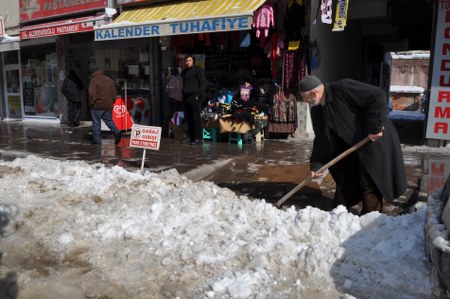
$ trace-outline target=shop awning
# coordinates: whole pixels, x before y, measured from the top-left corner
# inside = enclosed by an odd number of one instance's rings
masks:
[[[20,45],[19,41],[20,41],[19,37],[12,37],[6,34],[5,34],[1,37],[0,38],[0,52],[11,51],[20,49]]]
[[[205,0],[201,1],[180,1],[173,3],[158,4],[141,8],[127,10],[121,13],[112,24],[100,27],[95,29],[95,40],[98,41],[162,36],[173,35],[203,33],[225,31],[246,30],[251,29],[253,17],[253,12],[261,6],[266,0]]]
[[[46,37],[51,36],[93,31],[95,27],[107,24],[111,22],[111,17],[106,14],[98,15],[80,18],[70,19],[61,21],[44,23],[36,25],[21,27],[20,32],[20,36],[21,40],[29,39]]]

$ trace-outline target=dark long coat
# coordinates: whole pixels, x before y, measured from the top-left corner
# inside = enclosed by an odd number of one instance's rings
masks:
[[[357,151],[361,161],[376,184],[378,188],[386,200],[392,201],[406,191],[406,185],[405,168],[398,135],[396,129],[388,118],[387,99],[385,92],[380,88],[364,83],[350,79],[344,79],[331,83],[325,83],[325,105],[313,106],[311,110],[311,116],[315,136],[312,154],[310,158],[311,170],[315,171],[341,153],[336,150],[337,144],[330,127],[334,130],[341,139],[350,147],[363,139],[369,134],[376,134],[384,128],[382,137],[374,142],[370,142]],[[329,167],[332,175],[334,167]]]

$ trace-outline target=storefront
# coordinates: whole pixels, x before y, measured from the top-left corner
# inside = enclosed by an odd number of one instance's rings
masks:
[[[154,85],[154,69],[150,66],[154,66],[156,62],[153,48],[155,47],[150,39],[139,39],[135,40],[123,40],[111,41],[103,43],[94,43],[92,47],[94,55],[89,58],[89,64],[94,68],[98,68],[102,69],[115,80],[118,94],[123,100],[123,102],[134,123],[146,125],[153,124],[157,121],[156,108],[159,103],[155,100],[157,91]]]
[[[144,83],[149,82],[148,98],[151,109],[149,124],[166,126],[173,112],[173,108],[167,96],[167,84],[170,78],[180,73],[184,65],[183,57],[187,54],[194,54],[197,59],[197,64],[205,69],[205,74],[210,84],[219,89],[226,89],[236,93],[244,82],[264,84],[277,82],[281,90],[290,83],[283,78],[294,81],[305,75],[304,71],[300,73],[291,69],[290,77],[284,74],[281,36],[276,33],[278,29],[275,24],[276,5],[280,5],[279,11],[286,11],[289,7],[286,1],[275,2],[262,0],[258,1],[217,0],[201,1],[167,1],[155,4],[144,1],[118,0],[122,12],[111,24],[95,29],[95,41],[107,48],[114,43],[130,44],[135,42],[143,47],[148,47],[149,63],[141,60],[129,64],[116,80],[120,83],[138,79]],[[110,56],[111,65],[123,64],[124,60]],[[294,132],[296,125],[291,118],[289,133]],[[137,78],[137,62],[142,69]],[[148,67],[149,78],[141,76],[147,74],[145,67]],[[260,91],[255,85],[254,92]],[[306,23],[296,20],[301,25]],[[275,100],[276,95],[269,100]],[[281,21],[279,27],[284,25]]]
[[[58,95],[59,85],[57,57],[56,52],[55,38],[39,40],[42,44],[35,44],[26,47],[27,43],[22,46],[21,55],[23,95],[24,118],[30,117],[54,119],[58,118],[61,112],[61,107]]]
[[[20,47],[18,33],[19,22],[18,18],[18,4],[14,6],[14,3],[2,3],[2,9],[0,12],[0,119],[21,119],[23,114],[21,100],[20,64]]]
[[[21,26],[20,30],[21,48],[20,60],[21,64],[22,97],[23,119],[42,120],[52,122],[63,123],[67,122],[67,99],[60,92],[60,86],[70,69],[75,70],[80,78],[84,79],[84,86],[87,87],[89,82],[89,68],[79,67],[80,65],[74,61],[74,55],[71,55],[79,44],[87,42],[91,50],[93,27],[109,23],[116,10],[108,8],[110,4],[108,0],[81,2],[46,2],[41,0],[37,6],[25,1],[20,1],[20,16]],[[82,120],[87,120],[88,116],[86,89],[83,91],[83,105]],[[93,56],[88,54],[88,58]]]
[[[1,112],[2,118],[9,119],[21,119],[23,114],[22,108],[21,97],[20,65],[19,45],[18,38],[3,37],[3,39],[0,43],[0,63],[2,71],[0,78],[3,78],[2,83],[4,87],[2,97],[4,99]]]

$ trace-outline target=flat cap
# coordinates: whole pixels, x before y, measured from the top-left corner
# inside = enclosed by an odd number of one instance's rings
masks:
[[[317,87],[322,84],[322,83],[319,78],[318,78],[315,76],[309,75],[311,76],[307,76],[302,79],[299,84],[299,91],[302,92],[306,92],[311,90]]]

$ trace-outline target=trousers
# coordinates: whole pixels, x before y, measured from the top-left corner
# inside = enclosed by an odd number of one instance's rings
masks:
[[[68,124],[71,125],[79,125],[80,123],[81,103],[81,102],[70,101],[69,99],[68,104]]]
[[[120,133],[119,129],[118,129],[113,121],[112,116],[112,112],[109,110],[98,110],[94,108],[91,108],[92,124],[92,132],[94,141],[98,142],[99,144],[101,141],[101,120],[103,120],[108,127],[112,132],[115,137],[119,135]]]
[[[184,115],[187,126],[187,134],[193,142],[195,139],[202,140],[202,128],[201,109],[202,104],[201,99],[196,99],[194,94],[190,95],[185,95],[183,102],[184,104]]]
[[[352,153],[330,168],[330,171],[336,184],[336,191],[332,205],[333,205],[333,209],[339,205],[344,205],[349,210],[355,205],[362,202],[362,208],[360,214],[361,215],[374,211],[382,212],[383,202],[383,196],[361,161],[357,153]]]

